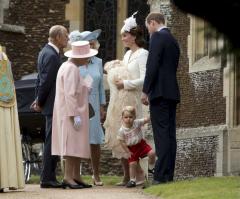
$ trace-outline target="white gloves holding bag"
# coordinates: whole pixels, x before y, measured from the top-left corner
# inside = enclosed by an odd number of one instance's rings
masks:
[[[74,119],[74,128],[77,130],[80,128],[82,120],[81,122],[81,120],[80,116],[75,116]]]

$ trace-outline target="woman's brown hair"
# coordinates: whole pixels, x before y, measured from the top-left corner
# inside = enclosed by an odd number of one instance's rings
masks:
[[[136,37],[135,41],[138,47],[144,47],[145,45],[145,41],[143,35],[143,30],[138,26],[135,27],[131,29],[130,30],[129,32],[131,35]]]

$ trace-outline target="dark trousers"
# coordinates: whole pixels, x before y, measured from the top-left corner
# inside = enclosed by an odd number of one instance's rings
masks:
[[[161,182],[173,181],[175,165],[176,153],[176,147],[177,149],[176,142],[176,102],[173,100],[169,100],[161,98],[157,98],[150,101],[150,115],[152,124],[156,155],[157,155],[157,160],[155,166],[154,180]]]
[[[52,115],[48,115],[46,116],[45,117],[46,121],[45,138],[44,146],[43,161],[43,166],[41,176],[41,182],[56,181],[56,172],[57,162],[59,161],[59,157],[57,156],[52,156],[51,153],[52,132]]]

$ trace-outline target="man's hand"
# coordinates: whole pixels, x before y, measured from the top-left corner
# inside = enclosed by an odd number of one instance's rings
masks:
[[[81,125],[81,121],[82,123],[80,116],[75,116],[74,119],[74,128],[77,130],[79,130]]]
[[[118,90],[120,90],[124,88],[123,80],[121,79],[117,79],[116,81],[115,79],[115,84]]]
[[[33,100],[35,101],[31,104],[30,109],[35,111],[36,112],[41,112],[42,110],[42,109],[38,104],[37,100]]]
[[[147,105],[145,106],[149,105],[148,96],[144,93],[142,91],[141,100],[142,104]]]
[[[132,152],[128,151],[130,152],[127,152],[127,158],[130,158],[132,156]]]

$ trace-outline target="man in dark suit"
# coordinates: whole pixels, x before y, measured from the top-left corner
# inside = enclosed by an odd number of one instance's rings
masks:
[[[51,149],[52,127],[52,120],[53,110],[55,95],[56,79],[58,70],[61,65],[61,61],[60,52],[67,46],[68,40],[68,33],[66,28],[59,25],[55,25],[50,28],[49,35],[49,41],[40,52],[38,58],[38,76],[36,86],[36,99],[32,106],[35,111],[41,111],[45,117],[46,121],[45,140],[44,144],[43,165],[43,169],[41,175],[41,180],[40,184],[41,188],[60,188],[61,184],[57,182],[56,177],[56,170],[57,164],[59,157],[51,155]]]
[[[166,183],[166,182],[173,181],[176,155],[176,106],[180,99],[180,94],[176,76],[180,53],[179,45],[176,40],[164,24],[165,24],[164,16],[160,13],[150,13],[146,19],[146,25],[150,35],[150,39],[149,54],[146,67],[146,74],[143,87],[143,92],[141,97],[142,103],[146,105],[150,104],[150,115],[152,124],[155,147],[157,158],[155,168],[153,184]]]

